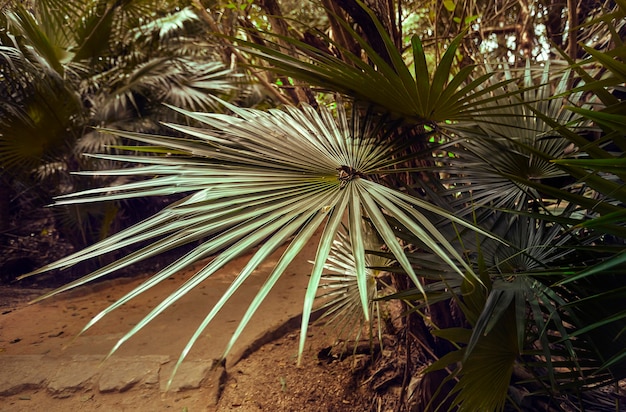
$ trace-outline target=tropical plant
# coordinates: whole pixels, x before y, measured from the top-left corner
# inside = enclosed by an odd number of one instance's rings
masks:
[[[431,356],[423,358],[437,374],[438,391],[420,404],[431,409],[488,410],[561,408],[561,404],[584,409],[587,399],[611,399],[613,411],[621,401],[593,390],[625,379],[624,331],[626,291],[622,277],[624,265],[624,103],[618,96],[624,80],[624,46],[620,36],[626,4],[620,0],[611,15],[586,22],[587,27],[605,25],[612,35],[609,49],[601,51],[583,47],[588,60],[569,62],[569,69],[554,74],[555,63],[541,69],[503,70],[500,78],[487,68],[459,65],[462,36],[452,39],[440,59],[433,59],[420,37],[411,37],[410,65],[373,12],[357,1],[376,28],[383,48],[375,48],[347,22],[339,24],[363,53],[358,53],[327,36],[319,37],[332,47],[320,48],[287,36],[253,32],[255,36],[267,35],[265,42],[241,40],[241,50],[269,62],[273,71],[348,96],[347,103],[266,110],[244,109],[221,101],[229,114],[195,112],[177,109],[191,124],[167,123],[180,137],[116,130],[100,130],[147,145],[153,156],[120,153],[97,155],[97,159],[136,165],[130,168],[89,172],[101,176],[157,176],[109,188],[92,189],[57,198],[60,205],[178,193],[187,196],[144,221],[33,273],[68,267],[122,248],[138,245],[137,251],[45,296],[60,293],[167,250],[196,241],[198,246],[96,316],[85,329],[124,303],[193,262],[213,256],[210,262],[156,307],[115,345],[114,351],[159,314],[232,259],[259,245],[244,269],[195,332],[180,357],[177,367],[204,328],[259,264],[286,241],[287,248],[242,319],[226,350],[232,345],[286,267],[311,238],[314,231],[323,227],[305,299],[300,346],[302,352],[309,317],[326,267],[341,274],[326,284],[341,293],[326,296],[330,316],[345,312],[348,325],[358,312],[366,324],[379,291],[373,287],[370,254],[392,261],[388,271],[398,284],[411,286],[383,299],[401,299],[421,329],[405,333],[432,345]],[[368,251],[363,217],[374,228],[386,249]],[[342,221],[347,221],[346,235],[339,235]],[[453,316],[450,307],[459,308],[463,315]]]
[[[623,269],[623,178],[619,164],[623,155],[623,104],[611,94],[623,79],[614,75],[622,68],[624,56],[619,47],[606,55],[586,48],[592,59],[604,66],[610,74],[597,81],[577,64],[572,65],[584,80],[584,85],[569,91],[565,83],[572,80],[567,72],[558,79],[550,79],[545,67],[538,86],[532,87],[532,74],[527,67],[522,77],[524,90],[512,98],[526,102],[523,106],[511,105],[510,97],[494,103],[506,108],[499,118],[481,117],[471,128],[452,126],[452,142],[440,150],[433,170],[442,180],[429,179],[429,193],[444,194],[453,208],[462,214],[471,214],[487,229],[501,237],[509,247],[478,239],[459,238],[459,249],[469,251],[468,258],[487,287],[487,292],[468,287],[462,281],[437,283],[427,291],[439,299],[444,291],[460,305],[472,328],[434,330],[434,334],[453,341],[460,349],[441,358],[430,367],[432,371],[453,368],[448,378],[457,380],[448,402],[462,410],[502,410],[509,395],[511,403],[530,409],[560,408],[555,399],[571,408],[613,410],[623,403],[619,398],[593,389],[615,384],[624,378],[624,288],[621,273]],[[603,137],[596,143],[588,138],[599,126]],[[601,105],[582,91],[591,92],[606,99]],[[432,266],[418,273],[427,278],[433,278]],[[395,296],[412,300],[420,297],[405,292]],[[624,9],[622,4],[611,17],[621,19]],[[587,164],[586,170],[575,168]]]
[[[113,193],[104,196],[111,188],[94,189],[60,197],[56,203],[69,204],[172,193],[195,192],[151,218],[79,252],[44,267],[39,272],[68,266],[146,240],[155,239],[151,244],[109,265],[46,295],[50,296],[98,278],[123,267],[172,248],[206,238],[200,245],[95,317],[86,327],[130,299],[197,260],[217,254],[211,262],[160,304],[119,341],[114,350],[169,306],[228,262],[257,245],[263,244],[191,338],[179,361],[183,360],[188,350],[215,315],[258,265],[280,246],[294,236],[285,252],[250,306],[225,351],[228,351],[260,304],[287,266],[309,241],[318,228],[324,226],[304,303],[300,355],[304,347],[307,326],[324,266],[341,222],[347,219],[359,293],[365,319],[369,318],[369,297],[367,284],[362,216],[368,217],[395,259],[416,285],[420,284],[386,217],[390,216],[399,221],[442,260],[458,270],[458,274],[474,284],[473,273],[458,253],[418,209],[424,209],[446,217],[463,226],[472,225],[432,205],[376,182],[376,176],[392,172],[397,161],[392,155],[402,147],[383,143],[389,133],[381,117],[372,113],[365,117],[359,115],[358,106],[349,118],[341,105],[337,106],[336,120],[324,107],[318,113],[310,107],[266,111],[243,109],[224,103],[232,111],[232,115],[184,112],[188,117],[207,126],[203,128],[169,124],[172,128],[188,135],[187,139],[114,131],[119,135],[150,145],[174,150],[179,156],[100,155],[96,157],[146,165],[129,169],[95,172],[106,175],[159,175],[163,177],[116,187]]]
[[[70,173],[76,169],[110,167],[107,162],[95,161],[82,154],[115,150],[112,146],[125,144],[120,140],[94,130],[94,127],[113,126],[131,130],[165,132],[160,123],[173,114],[162,103],[173,104],[183,108],[201,110],[214,108],[210,95],[228,96],[235,90],[236,76],[219,60],[214,48],[200,47],[194,39],[204,29],[191,9],[173,9],[180,2],[144,1],[129,1],[110,4],[106,1],[75,1],[67,2],[49,1],[36,2],[29,7],[21,2],[9,2],[2,10],[0,37],[0,63],[3,75],[0,93],[5,97],[0,104],[0,166],[6,191],[11,191],[10,182],[24,182],[39,199],[35,205],[26,206],[30,197],[21,196],[22,207],[38,207],[51,201],[53,196],[112,182],[77,179]],[[133,216],[134,207],[125,204],[104,203],[88,210],[74,207],[57,209],[57,227],[75,247],[82,247],[119,229],[122,219],[136,220],[144,216]],[[9,217],[0,217],[7,228]]]
[[[384,59],[371,58],[372,50],[363,45],[376,70],[360,63],[359,57],[335,44],[356,68],[303,43],[291,41],[302,53],[304,62],[269,48],[246,43],[248,50],[272,62],[276,71],[345,93],[362,100],[372,101],[392,112],[418,123],[425,123],[443,134],[445,145],[432,150],[446,153],[436,161],[441,166],[428,181],[438,186],[437,191],[423,183],[419,189],[430,194],[429,200],[463,215],[474,215],[488,222],[496,207],[514,213],[512,217],[503,217],[506,234],[522,233],[506,242],[518,257],[527,256],[515,266],[512,256],[489,262],[496,273],[491,275],[475,268],[485,285],[492,285],[493,277],[509,280],[489,286],[482,299],[474,302],[473,312],[464,310],[474,327],[464,340],[454,343],[471,344],[463,351],[465,363],[456,389],[460,391],[452,403],[468,410],[503,408],[509,387],[505,371],[511,376],[518,354],[537,343],[544,361],[532,364],[532,368],[546,368],[547,372],[538,372],[538,382],[549,393],[567,392],[571,393],[615,382],[624,377],[619,365],[623,358],[621,332],[623,305],[596,313],[607,312],[608,327],[601,329],[602,317],[581,316],[590,312],[576,307],[576,302],[593,307],[603,300],[623,299],[623,290],[618,279],[607,282],[608,289],[589,294],[594,288],[565,279],[583,267],[581,262],[599,259],[600,270],[618,267],[623,263],[621,252],[614,259],[615,247],[597,241],[623,239],[620,163],[623,146],[619,133],[623,119],[616,99],[602,89],[608,85],[609,79],[568,92],[569,73],[564,73],[554,82],[546,65],[536,86],[531,68],[524,70],[521,85],[500,83],[481,96],[481,101],[467,99],[492,110],[482,112],[475,106],[470,106],[464,119],[454,110],[430,124],[424,113],[437,114],[436,110],[420,110],[408,96],[417,89],[420,96],[431,95],[432,89],[407,86],[408,94],[394,80],[404,67],[386,65]],[[508,319],[514,300],[516,309],[516,330],[510,329],[516,339],[500,336],[500,349],[506,349],[507,368],[496,362],[488,363],[499,385],[484,384],[486,369],[474,370],[472,365],[486,366],[482,356],[494,354],[493,349],[470,357],[483,332],[492,339],[503,319]],[[433,275],[432,261],[412,259],[430,270],[419,271],[427,278],[434,278],[428,288],[430,302],[443,296],[442,292],[457,284],[461,304],[469,289],[461,294],[463,282],[441,274]],[[612,139],[614,153],[604,153],[582,136],[591,129],[580,121],[582,112],[602,126],[608,137],[597,142],[604,146]],[[588,148],[604,161],[604,168],[597,162],[587,162],[597,170],[614,174],[595,177],[586,171],[563,167],[578,163],[566,158],[583,155]],[[597,115],[581,92],[595,90],[613,106]],[[617,46],[610,59],[588,47],[584,48],[589,54],[610,67],[613,74],[622,73]],[[572,231],[572,227],[591,228],[583,222],[590,212],[608,216],[601,231]],[[603,31],[609,34],[623,31],[621,15],[623,9],[618,8],[607,20],[617,25]],[[590,190],[607,195],[613,201],[590,200]],[[443,125],[441,119],[454,120],[475,119],[475,125],[459,123]],[[554,94],[579,107],[568,112],[562,101],[550,99]],[[575,329],[586,332],[596,330],[598,336],[584,336]],[[441,185],[437,185],[438,176],[451,176]],[[600,349],[598,342],[612,342],[611,347]],[[595,254],[588,255],[586,246],[592,243]],[[600,20],[588,21],[586,26],[601,25]],[[366,42],[354,32],[350,32],[362,45]],[[440,65],[441,73],[449,73],[451,68]],[[603,352],[610,354],[611,362],[605,363]],[[621,45],[618,35],[613,34],[614,44]],[[588,83],[593,77],[583,72],[582,76]],[[520,220],[524,214],[533,218],[530,222]],[[512,287],[506,286],[511,279],[519,279]],[[469,244],[465,240],[459,250],[466,250]],[[374,74],[377,70],[385,73],[380,79]],[[393,90],[388,99],[382,90]],[[419,239],[409,239],[412,244],[420,245]],[[566,369],[565,373],[558,372],[554,365]],[[480,242],[470,250],[482,250]],[[391,49],[391,40],[386,39],[387,50]],[[542,236],[543,231],[551,234],[546,240]],[[425,64],[418,73],[427,73]],[[539,243],[533,245],[526,243],[533,239]],[[532,332],[525,341],[528,326]],[[528,304],[529,313],[521,311]],[[451,337],[443,331],[436,334]],[[509,74],[508,80],[518,76]]]

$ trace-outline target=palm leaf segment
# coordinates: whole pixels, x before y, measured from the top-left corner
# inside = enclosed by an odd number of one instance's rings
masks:
[[[374,331],[378,331],[381,343],[381,306],[378,300],[384,293],[383,289],[389,292],[391,288],[383,281],[383,276],[388,273],[381,269],[392,265],[393,261],[379,254],[370,252],[380,252],[383,246],[378,236],[367,221],[363,221],[364,235],[364,246],[369,253],[365,255],[368,305],[368,309],[371,316],[376,318],[376,325],[371,318],[369,324],[365,325],[363,313],[360,309],[361,304],[355,260],[353,254],[349,235],[345,229],[338,232],[325,267],[327,272],[323,276],[318,297],[319,309],[324,311],[320,319],[333,327],[334,335],[338,340],[360,340],[364,325],[370,337]]]
[[[111,188],[99,188],[61,197],[58,204],[68,204],[171,193],[190,192],[194,193],[150,218],[99,243],[49,265],[36,272],[67,267],[90,258],[146,241],[153,241],[149,245],[72,283],[51,292],[49,296],[85,283],[156,254],[190,242],[203,241],[199,246],[161,271],[99,314],[86,326],[85,330],[111,311],[195,261],[217,254],[209,263],[151,311],[116,344],[111,353],[163,311],[231,260],[257,245],[262,244],[224,295],[208,314],[181,355],[180,364],[195,341],[225,303],[245,281],[257,266],[282,244],[291,239],[288,247],[247,311],[226,350],[226,354],[256,310],[288,265],[309,241],[316,230],[324,225],[304,303],[300,353],[303,349],[307,325],[321,276],[335,236],[342,222],[347,219],[360,296],[366,318],[368,301],[362,217],[367,216],[395,258],[418,287],[419,282],[387,219],[387,214],[399,221],[435,253],[464,276],[471,277],[472,272],[452,246],[417,208],[424,208],[467,226],[465,222],[429,204],[367,179],[391,166],[390,146],[383,143],[380,123],[355,117],[349,122],[343,108],[339,107],[337,121],[325,108],[317,112],[310,107],[265,111],[237,108],[225,103],[236,115],[183,113],[209,128],[174,125],[169,126],[190,136],[186,139],[131,133],[115,133],[149,145],[170,148],[172,152],[186,154],[168,156],[98,155],[102,158],[137,163],[136,168],[91,173],[101,175],[145,175],[158,177]]]

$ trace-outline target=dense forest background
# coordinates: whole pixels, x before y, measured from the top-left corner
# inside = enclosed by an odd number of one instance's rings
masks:
[[[581,0],[311,1],[4,0],[0,5],[0,281],[8,283],[41,267],[50,273],[23,279],[66,289],[161,257],[183,265],[214,254],[225,260],[256,245],[293,242],[294,254],[316,227],[325,227],[305,306],[305,321],[320,298],[333,321],[343,323],[349,333],[389,333],[398,337],[397,355],[403,366],[400,394],[392,402],[397,409],[522,410],[619,410],[625,405],[619,384],[626,375],[625,191],[626,103],[626,2]],[[400,302],[401,321],[391,322],[385,306]],[[430,363],[426,375],[414,365]]]

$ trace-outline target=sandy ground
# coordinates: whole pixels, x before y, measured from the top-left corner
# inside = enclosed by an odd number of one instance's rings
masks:
[[[297,321],[308,279],[310,263],[315,251],[312,247],[293,262],[261,307],[227,358],[226,369],[208,369],[220,356],[249,303],[265,280],[281,251],[262,265],[236,294],[202,335],[186,358],[189,364],[205,365],[197,387],[185,387],[185,379],[198,379],[184,375],[173,390],[165,391],[163,382],[190,337],[213,305],[235,278],[250,256],[240,258],[228,265],[175,304],[120,347],[111,358],[100,364],[119,339],[158,303],[207,262],[200,262],[193,268],[175,275],[104,317],[85,333],[79,334],[88,321],[130,290],[148,278],[150,274],[142,274],[130,279],[122,278],[88,285],[31,305],[25,302],[42,291],[0,288],[0,378],[9,388],[0,399],[0,411],[63,411],[76,410],[125,411],[268,410],[261,406],[274,403],[273,410],[343,410],[353,410],[356,401],[344,389],[351,385],[350,366],[343,363],[334,368],[316,358],[317,351],[333,341],[323,330],[309,340],[306,357],[309,366],[295,366],[298,336]],[[158,369],[160,382],[139,376],[126,387],[113,384],[103,392],[103,368],[139,374],[132,362],[144,359],[160,359]],[[75,379],[78,373],[100,376],[100,384],[93,377],[60,391],[50,382]],[[10,384],[26,373],[36,377],[35,381],[12,388]],[[15,372],[8,368],[9,360],[25,360]],[[263,377],[267,391],[249,376]],[[256,399],[249,399],[250,390],[246,385],[254,387]],[[296,401],[306,403],[304,409],[294,406]],[[217,400],[223,388],[226,399]],[[293,398],[299,392],[303,399]]]

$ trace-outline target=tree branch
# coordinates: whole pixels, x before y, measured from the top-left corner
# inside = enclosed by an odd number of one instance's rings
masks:
[[[576,0],[567,0],[569,33],[568,31],[568,54],[570,58],[574,61],[576,60],[578,52],[577,37],[578,25],[577,2]]]
[[[230,52],[239,60],[248,67],[250,71],[268,91],[282,103],[286,105],[293,105],[293,103],[280,93],[262,74],[255,71],[250,68],[250,63],[237,49],[234,45],[227,40],[225,41]],[[192,0],[193,5],[197,9],[202,20],[206,22],[211,30],[216,33],[221,34],[221,31],[211,15],[206,10],[199,0]]]

